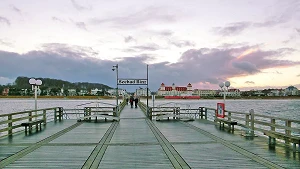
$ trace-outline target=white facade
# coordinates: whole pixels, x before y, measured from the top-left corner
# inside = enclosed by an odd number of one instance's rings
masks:
[[[68,89],[68,95],[71,96],[76,96],[76,89]]]
[[[216,96],[217,95],[217,91],[215,90],[206,90],[196,89],[193,91],[193,95],[206,96]]]
[[[102,92],[101,88],[100,90],[97,88],[93,89],[91,89],[91,95],[98,95],[98,92]]]
[[[165,85],[163,82],[158,90],[157,95],[162,96],[191,96],[193,93],[192,89],[192,85],[189,83],[186,87],[184,86],[175,86],[174,82],[172,85],[173,86],[165,86]]]
[[[299,94],[299,92],[297,88],[293,86],[289,86],[289,87],[285,89],[285,95],[288,96],[295,96]]]
[[[118,88],[118,94],[119,96],[126,95],[127,94],[126,90]],[[115,96],[116,94],[116,89],[110,89],[107,91],[110,95]]]
[[[141,89],[136,89],[136,95],[139,96],[147,96],[147,88],[139,88]],[[151,92],[152,91],[148,90],[148,96],[151,96]]]
[[[225,91],[226,96],[233,97],[240,97],[241,95],[241,93],[239,89],[228,89],[228,91]],[[225,95],[224,94],[224,91],[222,91],[218,94],[221,96]]]

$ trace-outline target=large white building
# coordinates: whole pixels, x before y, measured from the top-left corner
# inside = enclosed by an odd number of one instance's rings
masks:
[[[239,89],[228,89],[228,91],[225,91],[226,96],[238,97],[241,96],[241,93]],[[219,95],[222,96],[224,95],[224,91],[219,92]]]
[[[138,96],[147,96],[147,88],[138,88],[140,89],[136,89],[136,93],[134,93]],[[148,90],[148,96],[151,96],[151,92],[152,91]]]
[[[293,86],[290,86],[286,88],[285,91],[285,95],[288,96],[294,96],[298,95],[298,89],[297,88]]]
[[[194,89],[193,91],[193,95],[204,96],[216,96],[217,95],[217,91],[215,90],[206,90],[202,89],[204,90],[200,89]]]
[[[160,96],[191,96],[193,92],[192,89],[192,85],[190,83],[185,87],[179,86],[175,86],[174,82],[172,85],[173,86],[165,86],[165,85],[163,82],[158,90],[157,95]]]

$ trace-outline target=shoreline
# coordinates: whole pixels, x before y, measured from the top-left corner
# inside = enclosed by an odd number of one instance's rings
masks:
[[[107,96],[66,96],[68,97],[60,96],[39,96],[36,98],[41,99],[49,99],[68,100],[113,100],[117,99],[115,97]],[[296,100],[300,99],[300,96],[266,96],[262,97],[254,96],[250,96],[248,97],[226,97],[226,100]],[[198,99],[164,99],[166,98],[160,96],[156,96],[155,100],[223,100],[223,97],[206,97]],[[0,96],[0,99],[34,99],[34,97],[32,96]],[[148,97],[144,96],[139,97],[142,99],[146,99]],[[152,100],[151,96],[149,96],[149,100]],[[121,100],[124,98],[120,97],[118,98]]]

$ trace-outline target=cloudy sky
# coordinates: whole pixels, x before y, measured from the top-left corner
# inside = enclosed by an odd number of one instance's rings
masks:
[[[0,84],[11,83],[19,76],[52,78],[66,80],[72,82],[93,82],[102,83],[114,87],[116,83],[116,73],[112,71],[112,65],[119,64],[119,78],[146,78],[146,65],[149,64],[149,86],[151,90],[157,90],[162,82],[169,86],[173,83],[179,86],[185,86],[190,82],[194,88],[205,89],[217,89],[220,82],[229,80],[232,87],[243,89],[288,87],[286,86],[293,85],[300,88],[300,1],[295,0],[162,0],[141,1],[141,0],[54,0],[49,1],[31,0],[1,0],[0,7]]]

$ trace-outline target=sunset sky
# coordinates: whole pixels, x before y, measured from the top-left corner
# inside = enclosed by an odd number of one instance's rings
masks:
[[[157,90],[162,82],[169,86],[173,83],[179,86],[185,86],[190,82],[194,88],[205,89],[218,89],[218,84],[229,79],[232,88],[247,89],[278,88],[285,88],[291,85],[300,88],[300,0],[153,0],[149,1],[137,0],[53,0],[49,1],[33,0],[1,0],[0,7],[0,84],[12,83],[19,76],[51,78],[60,79],[72,82],[89,82],[102,83],[115,88],[116,82],[116,73],[111,70],[113,65],[119,64],[119,78],[146,78],[146,65],[149,64],[149,86],[151,90]]]

